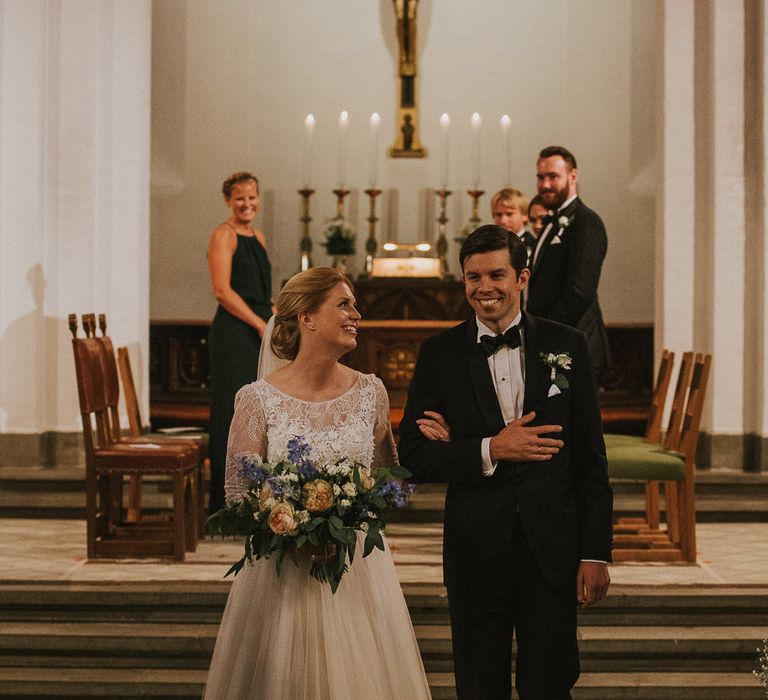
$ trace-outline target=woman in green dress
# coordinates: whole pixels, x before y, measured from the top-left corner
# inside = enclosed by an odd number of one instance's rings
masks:
[[[225,201],[231,212],[230,217],[215,229],[208,244],[207,257],[214,295],[219,305],[212,323],[209,338],[209,348],[211,379],[211,403],[209,427],[211,476],[209,513],[224,507],[224,475],[228,433],[234,410],[234,396],[241,387],[256,380],[260,345],[266,323],[272,313],[271,298],[271,270],[264,234],[252,226],[260,205],[258,178],[247,172],[238,172],[229,177],[222,186]]]

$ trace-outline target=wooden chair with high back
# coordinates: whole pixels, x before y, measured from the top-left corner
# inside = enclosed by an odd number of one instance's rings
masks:
[[[634,460],[627,461],[625,456],[639,450],[641,455],[648,447],[675,450],[678,444],[683,413],[692,375],[694,352],[684,352],[676,384],[664,441],[660,442],[660,428],[653,428],[650,420],[647,437],[619,436],[606,439],[606,452],[608,461],[609,477],[616,479],[634,479]],[[616,525],[616,533],[622,532],[639,534],[645,531],[651,534],[660,529],[659,481],[645,481],[646,518],[621,518]],[[677,540],[678,524],[675,519],[675,510],[666,509],[667,529]],[[674,492],[677,487],[677,482],[665,483],[665,501],[676,498]],[[658,403],[656,416],[660,422],[665,398]],[[671,375],[671,364],[669,370]]]
[[[665,440],[665,448],[651,444],[613,447],[608,456],[609,473],[612,477],[664,482],[667,523],[667,529],[638,527],[634,533],[627,527],[617,529],[614,538],[614,561],[682,561],[694,563],[696,559],[695,508],[695,461],[699,430],[712,356],[697,354],[693,360],[684,356],[675,397],[679,412],[670,418],[671,427]]]
[[[668,389],[671,379],[674,362],[674,352],[663,349],[649,411],[644,437],[633,436],[613,433],[604,433],[606,451],[619,446],[635,444],[661,443],[661,426]],[[645,487],[646,513],[646,521],[650,527],[659,527],[659,486],[657,482],[647,482]]]
[[[153,556],[170,556],[182,561],[186,550],[194,550],[197,543],[197,476],[199,453],[196,445],[160,445],[144,439],[125,439],[120,436],[119,421],[113,410],[113,387],[109,386],[111,373],[107,349],[112,345],[95,336],[95,319],[91,314],[83,318],[88,335],[84,338],[78,337],[77,317],[73,313],[68,318],[71,330],[86,459],[86,510],[88,558]],[[125,516],[123,489],[125,479],[133,475],[157,475],[172,481],[172,512],[159,517],[144,517],[131,523]]]
[[[123,387],[124,400],[128,417],[131,435],[135,437],[147,437],[162,444],[166,444],[194,442],[198,447],[201,459],[198,479],[197,500],[198,518],[198,534],[202,538],[205,534],[206,514],[205,466],[208,461],[208,435],[196,429],[191,429],[187,433],[170,435],[153,433],[147,434],[144,430],[139,407],[138,397],[135,386],[128,349],[124,347],[117,347],[117,361],[119,372]],[[137,507],[140,511],[140,500]]]

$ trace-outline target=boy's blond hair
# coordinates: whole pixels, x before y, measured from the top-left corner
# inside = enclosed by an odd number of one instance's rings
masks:
[[[520,190],[513,188],[504,188],[497,192],[491,199],[491,205],[492,213],[498,204],[509,207],[516,208],[523,214],[527,216],[529,204],[529,200]]]

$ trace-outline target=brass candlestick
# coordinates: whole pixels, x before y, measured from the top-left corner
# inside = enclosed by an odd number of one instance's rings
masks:
[[[446,213],[447,199],[453,192],[443,189],[434,192],[440,198],[440,213],[437,220],[438,224],[438,239],[436,243],[436,249],[440,263],[440,269],[441,277],[448,276],[447,256],[448,242],[445,234],[448,221]]]
[[[367,277],[371,278],[373,267],[373,260],[377,250],[377,243],[375,231],[378,219],[375,214],[376,197],[383,192],[373,187],[370,189],[365,190],[365,194],[369,196],[370,200],[369,209],[369,215],[367,219],[369,226],[368,236],[365,247],[366,252],[365,271]]]
[[[311,258],[312,244],[309,229],[309,225],[312,220],[310,213],[310,197],[315,191],[309,188],[304,188],[298,191],[302,198],[302,215],[300,218],[303,228],[302,237],[300,243],[300,250],[301,254],[300,265],[300,271],[305,271],[313,267]]]
[[[337,206],[336,219],[344,219],[344,199],[349,193],[350,195],[350,190],[343,189],[343,187],[333,190],[333,191],[337,198]]]
[[[484,194],[484,190],[472,189],[467,192],[472,199],[472,213],[469,222],[473,229],[477,228],[481,221],[478,212],[479,199]]]

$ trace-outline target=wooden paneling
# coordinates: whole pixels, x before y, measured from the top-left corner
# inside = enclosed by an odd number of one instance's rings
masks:
[[[388,280],[356,282],[356,292],[363,315],[357,348],[345,358],[344,362],[363,372],[372,372],[381,377],[389,393],[391,404],[395,410],[403,406],[421,342],[460,321],[447,316],[451,309],[462,308],[457,296],[459,290],[463,301],[463,286],[455,281],[414,280],[414,285]],[[150,394],[152,423],[155,427],[186,424],[207,426],[210,381],[207,340],[210,323],[206,321],[152,321],[150,327]],[[599,397],[606,427],[614,432],[642,433],[652,392],[653,374],[653,327],[649,324],[611,324],[607,329],[614,365],[601,377]],[[403,310],[403,315],[430,307],[433,318],[424,320],[402,319],[376,319],[372,314]],[[435,285],[441,288],[438,304],[424,301],[435,289]],[[442,318],[436,318],[438,309],[442,309]]]

